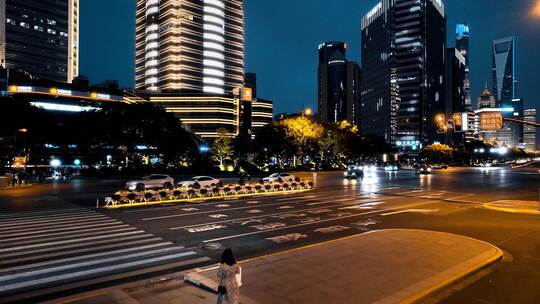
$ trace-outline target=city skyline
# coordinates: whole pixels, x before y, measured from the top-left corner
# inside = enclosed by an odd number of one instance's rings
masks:
[[[246,1],[246,72],[257,72],[259,79],[259,95],[275,100],[276,112],[296,112],[305,107],[317,108],[317,45],[325,41],[337,40],[346,42],[349,46],[348,54],[349,60],[360,61],[360,18],[375,5],[377,1],[343,1],[342,6],[347,10],[332,12],[325,10],[324,1],[311,1],[308,7],[300,2],[290,3],[278,0],[270,3]],[[471,58],[472,100],[477,99],[481,94],[486,81],[491,82],[491,41],[511,35],[516,37],[516,74],[519,88],[518,95],[524,98],[528,107],[540,105],[535,96],[535,71],[539,66],[539,62],[534,60],[535,50],[540,44],[534,37],[540,33],[540,21],[532,19],[533,1],[506,2],[481,0],[467,6],[455,2],[445,3],[449,29],[454,28],[456,23],[468,22],[471,28]],[[123,86],[133,87],[134,53],[133,43],[134,39],[135,3],[123,0],[108,5],[109,11],[99,10],[101,0],[81,2],[81,74],[88,76],[93,83],[108,79],[118,79]],[[454,46],[455,34],[450,29],[447,36],[448,47]],[[298,16],[294,12],[301,9],[303,13],[302,20],[309,19],[309,23],[298,22]],[[514,20],[503,27],[497,27],[501,20]],[[271,18],[265,18],[269,13],[281,21],[275,25]],[[103,21],[97,24],[92,21],[99,17]],[[104,31],[110,32],[108,36],[99,35]],[[480,15],[476,14],[480,9],[485,13]],[[492,16],[485,19],[486,12]]]

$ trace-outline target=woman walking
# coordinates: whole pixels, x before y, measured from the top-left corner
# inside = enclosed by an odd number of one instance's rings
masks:
[[[217,274],[219,282],[217,304],[239,304],[239,285],[238,281],[237,276],[241,275],[241,270],[234,257],[233,253],[231,249],[226,249],[223,253],[221,259],[221,263],[218,270]]]

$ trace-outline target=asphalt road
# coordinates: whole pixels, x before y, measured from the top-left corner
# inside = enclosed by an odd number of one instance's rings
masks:
[[[411,171],[392,173],[382,171],[368,172],[363,180],[344,180],[340,173],[319,173],[317,190],[288,196],[258,197],[246,199],[218,201],[188,205],[167,205],[142,208],[94,211],[88,208],[95,204],[95,197],[112,191],[124,182],[116,180],[104,181],[79,180],[66,184],[40,186],[23,191],[0,193],[0,203],[6,212],[0,214],[0,287],[0,294],[6,299],[16,299],[19,295],[64,294],[58,284],[78,290],[88,284],[96,286],[167,272],[192,268],[217,262],[223,248],[232,248],[241,259],[254,257],[378,229],[393,228],[422,229],[454,233],[480,239],[498,246],[507,253],[507,261],[464,284],[454,287],[443,303],[531,303],[540,298],[540,290],[536,287],[540,279],[540,220],[538,216],[503,213],[482,208],[484,203],[505,199],[537,200],[540,186],[537,169],[512,170],[505,168],[460,168],[436,171],[432,175],[418,176]],[[28,212],[12,215],[13,210]]]

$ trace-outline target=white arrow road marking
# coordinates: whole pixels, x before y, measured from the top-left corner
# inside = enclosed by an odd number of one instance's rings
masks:
[[[227,204],[219,204],[214,207],[221,208],[226,208],[231,206]]]
[[[210,215],[208,216],[215,219],[224,218],[228,218],[228,216],[223,214],[216,214],[212,215]]]
[[[278,223],[270,223],[268,224],[251,226],[251,227],[261,231],[266,230],[278,228],[287,226],[285,225],[287,224],[276,222]]]
[[[330,233],[343,231],[351,229],[350,227],[344,226],[331,226],[329,227],[319,228],[313,231],[327,234],[325,233]]]
[[[220,225],[204,225],[206,226],[202,226],[190,228],[189,228],[185,230],[191,233],[194,233],[210,231],[220,229],[226,228],[226,226]]]
[[[190,212],[199,211],[199,209],[195,208],[185,208],[180,210],[183,210],[181,211]]]

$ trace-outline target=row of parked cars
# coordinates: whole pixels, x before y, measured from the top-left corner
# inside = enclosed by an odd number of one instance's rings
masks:
[[[219,179],[208,176],[198,176],[194,177],[189,180],[182,181],[175,183],[174,179],[171,176],[162,174],[152,174],[154,175],[147,176],[137,180],[130,181],[126,183],[126,188],[131,191],[143,191],[149,189],[158,189],[163,188],[170,189],[176,187],[191,187],[198,183],[202,187],[209,187],[218,185],[223,182]],[[267,177],[263,178],[263,182],[270,183],[279,181],[290,182],[294,181],[296,177],[289,173],[275,173]]]

